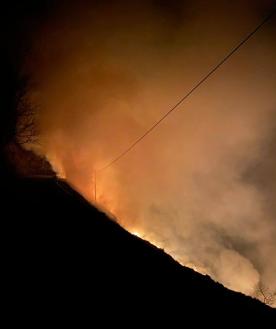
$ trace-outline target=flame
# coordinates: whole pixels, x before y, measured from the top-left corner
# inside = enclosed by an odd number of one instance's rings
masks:
[[[136,231],[131,231],[130,233],[140,238],[143,238],[143,236],[140,232]]]

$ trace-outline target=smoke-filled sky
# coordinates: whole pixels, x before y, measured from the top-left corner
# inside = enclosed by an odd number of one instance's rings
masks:
[[[272,291],[276,289],[276,89],[276,20],[274,16],[261,30],[165,121],[130,152],[112,166],[97,174],[97,201],[99,206],[112,213],[123,226],[160,246],[183,264],[208,274],[229,288],[252,295],[260,284]],[[64,177],[92,202],[94,197],[93,172],[104,166],[126,148],[172,106],[239,42],[262,21],[276,2],[271,0],[203,1],[182,1],[148,0],[137,3],[118,1],[79,2],[74,5],[65,4],[57,6],[32,36],[32,47],[27,52],[24,71],[30,78],[26,97],[36,111],[40,146],[32,146],[41,154],[45,155],[59,175]]]

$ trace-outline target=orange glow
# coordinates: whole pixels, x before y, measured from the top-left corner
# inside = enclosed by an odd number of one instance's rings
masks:
[[[142,234],[140,232],[136,231],[133,231],[130,233],[140,238],[143,238]]]
[[[59,16],[36,37],[26,65],[26,71],[33,81],[26,96],[31,104],[38,108],[39,142],[38,152],[48,159],[59,176],[64,178],[86,198],[133,234],[163,249],[182,264],[209,275],[226,286],[253,296],[255,287],[261,282],[272,289],[276,288],[275,200],[276,196],[275,116],[276,50],[269,38],[275,34],[263,31],[246,47],[222,68],[179,109],[124,157],[107,169],[97,173],[95,194],[95,171],[103,167],[129,146],[178,100],[244,35],[255,25],[257,18],[241,8],[230,13],[221,6],[215,14],[221,18],[219,31],[209,12],[195,10],[193,3],[180,5],[178,25],[173,22],[169,13],[153,10],[143,3],[139,7],[139,16],[131,7],[122,9],[117,5],[108,10],[97,9],[80,11],[82,16],[69,20]],[[232,25],[235,15],[242,24]],[[271,153],[266,153],[272,143],[274,148]]]

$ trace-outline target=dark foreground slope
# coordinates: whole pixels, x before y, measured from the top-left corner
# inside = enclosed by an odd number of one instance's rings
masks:
[[[226,289],[210,279],[180,265],[162,251],[142,240],[130,234],[93,207],[63,182],[52,179],[41,180],[33,179],[17,180],[12,181],[6,188],[5,201],[2,203],[8,211],[3,219],[9,224],[5,230],[5,253],[8,257],[8,284],[10,292],[10,302],[17,304],[17,310],[22,310],[22,316],[31,320],[38,317],[38,324],[50,319],[56,314],[67,322],[73,316],[80,320],[86,317],[93,324],[100,311],[105,313],[101,321],[108,319],[114,311],[118,319],[124,319],[127,313],[132,315],[132,320],[136,322],[147,314],[159,321],[168,318],[185,322],[191,319],[197,323],[203,320],[207,324],[219,324],[221,315],[227,319],[245,319],[248,324],[258,319],[264,323],[275,316],[275,311],[257,301]]]

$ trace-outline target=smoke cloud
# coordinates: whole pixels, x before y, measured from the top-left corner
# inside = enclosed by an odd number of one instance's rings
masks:
[[[275,38],[276,26],[274,18],[267,24],[204,85],[174,113],[130,152],[108,169],[97,173],[97,205],[114,215],[120,224],[163,248],[180,262],[212,277],[232,289],[253,296],[261,283],[272,291],[276,290],[276,152],[276,95],[276,49]],[[234,46],[266,16],[274,1],[159,1],[121,2],[101,1],[90,4],[83,2],[77,5],[60,5],[33,35],[33,46],[27,56],[24,71],[31,78],[26,97],[36,110],[40,144],[27,146],[46,157],[60,176],[64,177],[90,201],[94,203],[94,171],[104,166],[126,148],[175,103]]]

